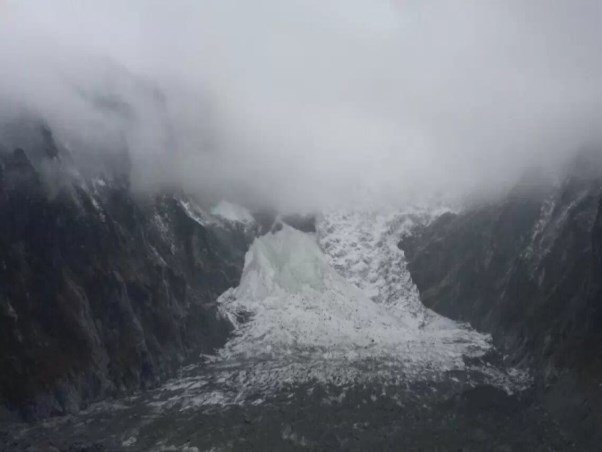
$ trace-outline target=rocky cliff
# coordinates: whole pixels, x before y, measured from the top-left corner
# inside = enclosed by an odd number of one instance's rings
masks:
[[[215,304],[217,296],[238,282],[252,233],[248,226],[211,215],[184,194],[134,195],[129,188],[127,153],[113,155],[102,165],[91,165],[93,171],[83,170],[67,149],[55,140],[51,129],[35,122],[16,138],[5,134],[0,141],[0,370],[0,412],[21,414],[27,418],[37,418],[74,411],[99,398],[153,385],[170,375],[187,359],[202,352],[210,352],[225,341],[232,326],[218,314]]]
[[[539,184],[532,175],[503,199],[458,213],[444,215],[412,236],[403,239],[399,246],[404,250],[412,277],[419,289],[424,304],[449,317],[470,322],[477,329],[492,333],[495,342],[515,361],[531,367],[535,372],[540,396],[562,424],[590,439],[600,434],[602,397],[602,292],[602,158],[598,152],[582,152],[574,161],[561,183],[554,185]]]

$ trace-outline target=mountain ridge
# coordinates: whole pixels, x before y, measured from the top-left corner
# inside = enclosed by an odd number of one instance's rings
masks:
[[[167,193],[145,196],[134,195],[129,188],[127,155],[123,165],[110,165],[97,174],[81,173],[63,146],[55,141],[49,129],[34,125],[29,129],[30,145],[0,152],[0,203],[3,214],[0,218],[0,338],[1,358],[0,399],[8,411],[32,419],[74,412],[95,400],[154,385],[173,373],[189,357],[201,351],[208,352],[224,342],[232,326],[218,314],[214,301],[220,293],[237,283],[253,232],[243,225],[219,219],[203,224],[190,214],[190,205],[197,206],[195,200],[181,193]]]
[[[599,351],[602,344],[602,175],[599,151],[585,150],[573,160],[560,182],[533,190],[519,186],[501,200],[445,215],[400,242],[408,261],[408,268],[426,306],[453,319],[467,321],[479,331],[491,333],[495,343],[517,363],[530,366],[535,372],[540,396],[562,423],[588,441],[599,437],[598,426],[602,419],[593,407],[602,400],[602,360]]]

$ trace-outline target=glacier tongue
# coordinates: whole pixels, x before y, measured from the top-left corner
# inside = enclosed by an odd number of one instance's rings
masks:
[[[345,386],[361,384],[400,385],[423,381],[443,381],[450,372],[463,377],[462,385],[483,382],[501,386],[508,390],[521,389],[527,380],[523,374],[485,364],[467,365],[466,358],[480,358],[492,349],[489,336],[478,333],[467,326],[447,319],[425,308],[407,270],[403,253],[397,246],[399,238],[410,231],[415,222],[428,221],[428,215],[369,212],[346,212],[323,215],[317,220],[316,234],[304,233],[285,225],[277,232],[257,238],[246,255],[244,271],[239,286],[224,293],[218,300],[221,313],[230,318],[235,327],[234,336],[216,356],[207,358],[208,364],[202,368],[191,368],[185,376],[163,389],[174,394],[167,400],[182,409],[225,404],[260,403],[288,387],[318,384]]]
[[[258,238],[248,252],[240,285],[220,297],[221,308],[237,326],[237,336],[226,345],[220,356],[231,358],[257,358],[289,361],[294,356],[326,356],[335,364],[343,359],[347,366],[365,359],[379,359],[404,367],[406,372],[415,376],[426,368],[444,370],[462,367],[462,355],[483,353],[490,348],[488,338],[428,311],[421,304],[416,289],[409,278],[401,252],[387,235],[390,231],[386,219],[378,218],[370,224],[363,216],[357,215],[340,217],[325,217],[318,222],[318,238],[285,225],[279,232]],[[330,370],[345,372],[347,368]],[[329,253],[325,255],[319,244]]]

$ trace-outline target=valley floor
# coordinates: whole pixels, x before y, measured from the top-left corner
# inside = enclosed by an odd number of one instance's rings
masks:
[[[81,415],[49,421],[40,426],[16,428],[1,440],[6,450],[59,451],[230,451],[340,450],[443,451],[526,451],[581,450],[564,437],[542,411],[530,403],[527,393],[512,396],[492,386],[466,387],[457,383],[458,376],[449,375],[447,381],[388,387],[366,385],[346,387],[304,385],[285,389],[259,405],[246,404],[210,409],[181,410],[176,407],[158,411],[152,410],[147,396],[125,400],[113,405],[101,404]]]

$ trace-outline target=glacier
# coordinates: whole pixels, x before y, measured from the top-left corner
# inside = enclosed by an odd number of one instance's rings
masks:
[[[186,368],[182,377],[165,385],[157,396],[155,408],[176,407],[180,410],[234,404],[260,404],[288,387],[327,385],[346,387],[365,384],[394,385],[443,380],[460,372],[468,386],[483,383],[499,386],[510,393],[525,388],[529,381],[528,373],[512,368],[501,368],[478,360],[493,351],[490,336],[477,332],[465,324],[452,321],[424,307],[407,269],[404,254],[396,245],[403,234],[411,234],[415,225],[430,221],[436,213],[413,209],[409,212],[378,211],[334,212],[317,216],[315,233],[304,233],[285,224],[278,230],[256,238],[246,255],[244,269],[239,286],[228,290],[218,298],[220,312],[234,324],[234,335],[216,356],[205,356],[203,364]]]

